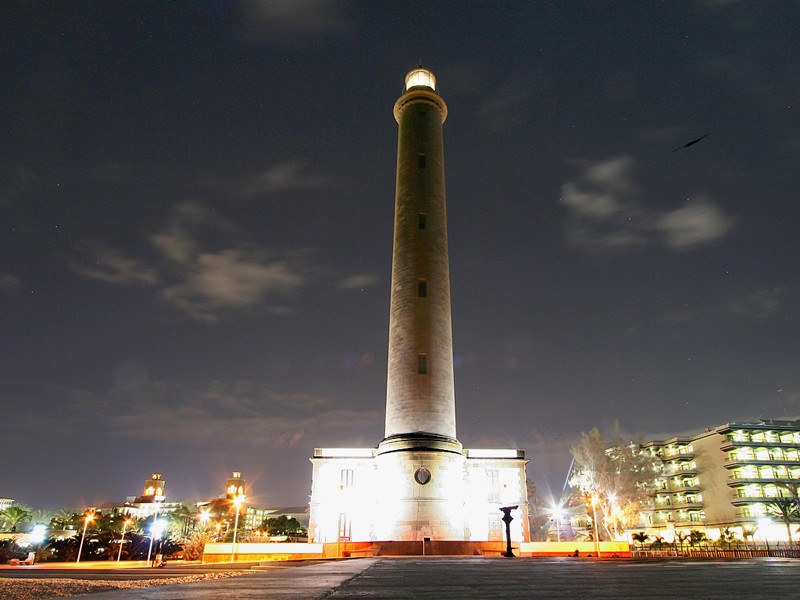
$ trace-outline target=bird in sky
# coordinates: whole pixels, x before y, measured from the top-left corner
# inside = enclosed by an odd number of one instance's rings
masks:
[[[699,142],[703,139],[709,135],[709,133],[706,133],[700,137],[685,144],[684,145],[674,149],[672,152],[675,152],[693,145]]]

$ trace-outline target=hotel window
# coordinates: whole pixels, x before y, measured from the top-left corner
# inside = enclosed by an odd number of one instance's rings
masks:
[[[427,281],[424,279],[420,279],[418,282],[418,296],[422,298],[428,297],[427,296]]]
[[[422,375],[427,373],[427,354],[422,353],[418,354],[418,361],[417,365],[418,369],[418,374]]]
[[[426,155],[424,154],[419,154],[418,157],[418,167],[421,168],[425,168],[426,164]]]
[[[426,214],[427,213],[419,213],[418,218],[418,225],[420,230],[425,230],[427,225]]]

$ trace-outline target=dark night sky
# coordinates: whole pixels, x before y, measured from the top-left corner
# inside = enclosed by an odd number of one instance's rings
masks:
[[[151,472],[164,473],[169,500],[217,495],[230,471],[243,470],[257,505],[298,505],[307,502],[314,446],[376,446],[383,434],[396,134],[392,108],[408,71],[421,61],[435,72],[450,112],[445,133],[459,440],[467,447],[522,447],[529,453],[529,473],[543,492],[560,490],[578,434],[595,426],[635,438],[668,437],[735,420],[796,417],[800,411],[799,291],[800,7],[797,2],[330,2],[320,1],[206,2],[4,2],[0,8],[0,389],[3,449],[0,494],[43,509],[112,501],[137,493]],[[678,152],[672,150],[707,133],[709,137]]]

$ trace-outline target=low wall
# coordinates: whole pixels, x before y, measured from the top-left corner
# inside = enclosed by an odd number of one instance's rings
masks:
[[[229,562],[259,562],[283,560],[322,559],[374,556],[502,556],[506,550],[506,543],[499,541],[476,542],[448,540],[431,540],[426,542],[418,541],[397,541],[318,543],[237,543],[234,555],[232,543],[209,543],[205,545],[202,563]],[[577,552],[581,557],[597,556],[598,547],[592,542],[512,542],[512,549],[515,555],[523,557],[542,556],[572,556]],[[631,557],[631,550],[627,542],[599,542],[600,557]]]
[[[519,556],[574,556],[576,551],[580,557],[597,556],[599,548],[600,557],[631,557],[631,548],[627,542],[599,542],[596,546],[595,542],[573,542],[524,542],[519,545]]]
[[[204,549],[202,563],[229,562],[255,562],[277,560],[318,559],[325,557],[323,544],[299,543],[236,543],[235,554],[232,543],[206,543]]]

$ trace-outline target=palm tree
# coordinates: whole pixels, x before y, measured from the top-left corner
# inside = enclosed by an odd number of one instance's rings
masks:
[[[781,519],[786,526],[790,547],[793,541],[791,529],[791,523],[796,522],[800,519],[800,510],[795,499],[791,497],[781,496],[771,498],[768,502],[763,503],[766,512]]]
[[[699,545],[706,541],[707,539],[706,533],[698,530],[691,530],[689,533],[689,545],[692,546]]]
[[[64,507],[55,512],[51,520],[51,527],[63,529],[78,517],[78,511],[72,508]]]
[[[639,543],[641,549],[643,549],[644,543],[649,539],[649,535],[644,532],[634,532],[631,537],[634,541]]]
[[[732,546],[736,542],[736,538],[734,533],[730,530],[731,529],[727,527],[720,532],[719,542],[721,546],[726,547]]]
[[[2,518],[11,532],[16,532],[17,525],[23,521],[30,518],[30,509],[22,505],[12,505],[0,512],[0,518]]]
[[[169,528],[174,534],[178,534],[182,538],[187,537],[190,529],[195,519],[195,513],[185,504],[181,504],[166,515],[169,524]]]
[[[51,521],[53,516],[51,512],[46,510],[40,509],[34,509],[30,511],[30,515],[29,519],[33,525],[39,524],[48,525]]]

